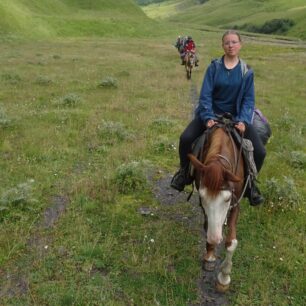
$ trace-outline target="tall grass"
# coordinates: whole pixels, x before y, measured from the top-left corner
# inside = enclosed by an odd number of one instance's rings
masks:
[[[2,81],[0,85],[0,101],[4,116],[11,121],[8,125],[0,125],[0,162],[1,172],[0,199],[11,199],[0,212],[0,260],[2,273],[0,295],[1,305],[184,305],[198,302],[197,285],[200,275],[201,216],[196,207],[184,201],[162,204],[157,200],[152,191],[157,179],[175,171],[178,165],[177,146],[179,135],[191,117],[190,83],[186,78],[173,43],[176,37],[174,33],[184,29],[175,29],[172,36],[166,32],[162,38],[133,39],[113,38],[41,42],[8,42],[0,44]],[[228,295],[232,305],[305,305],[305,284],[303,275],[305,247],[304,230],[305,210],[303,203],[287,206],[293,198],[275,189],[273,198],[257,210],[243,202],[238,229],[239,246],[234,258],[232,289]],[[267,146],[268,156],[260,177],[263,192],[267,195],[272,191],[265,182],[273,179],[287,187],[284,176],[289,177],[299,197],[306,197],[305,169],[292,163],[290,157],[293,152],[305,152],[305,130],[303,109],[305,98],[301,85],[305,83],[305,75],[301,61],[305,56],[305,48],[270,45],[263,49],[260,42],[246,41],[242,56],[255,69],[257,104],[269,119],[273,130],[273,137]],[[210,32],[204,33],[193,31],[201,57],[200,68],[192,76],[192,82],[200,89],[204,70],[212,58],[220,54],[220,37]],[[42,227],[46,209],[56,204],[55,198],[68,198],[64,211],[52,227]],[[24,196],[20,207],[13,198],[14,189]],[[273,208],[270,204],[282,195],[283,207]],[[116,86],[99,86],[102,80],[116,80]],[[142,207],[149,209],[150,214],[140,214]],[[31,181],[31,189],[20,188]]]

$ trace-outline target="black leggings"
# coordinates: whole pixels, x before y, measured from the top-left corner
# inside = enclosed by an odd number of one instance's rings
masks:
[[[195,117],[189,124],[181,135],[179,145],[180,167],[185,168],[189,163],[188,154],[191,153],[192,145],[196,138],[197,138],[204,132],[206,128],[203,122],[199,117]],[[259,172],[263,164],[266,155],[266,151],[264,146],[258,134],[255,129],[252,125],[248,125],[244,134],[244,137],[248,139],[252,142],[254,149],[254,159],[256,166],[258,172]]]

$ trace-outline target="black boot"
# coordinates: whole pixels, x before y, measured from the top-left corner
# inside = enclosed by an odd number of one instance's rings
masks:
[[[180,168],[179,171],[176,172],[171,181],[171,187],[179,191],[180,192],[184,190],[186,184],[185,181],[186,181],[185,176],[185,170],[182,168]]]
[[[252,182],[252,186],[247,188],[246,192],[246,196],[248,197],[250,204],[250,205],[255,206],[257,206],[263,203],[264,202],[264,198],[261,194],[258,188],[255,184],[256,183]]]
[[[180,192],[184,190],[185,186],[190,184],[193,182],[193,178],[189,176],[189,167],[185,167],[187,168],[180,168],[179,171],[176,172],[171,181],[171,187],[179,191]]]

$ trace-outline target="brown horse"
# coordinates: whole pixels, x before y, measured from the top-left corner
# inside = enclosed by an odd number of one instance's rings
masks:
[[[195,64],[195,54],[193,52],[189,51],[188,51],[185,56],[184,60],[185,64],[185,68],[187,77],[187,79],[191,79],[191,76],[192,70]]]
[[[229,288],[233,254],[237,246],[236,227],[239,211],[239,202],[243,191],[244,177],[244,165],[241,153],[234,142],[232,137],[228,131],[226,126],[219,127],[212,131],[204,147],[203,156],[203,160],[199,161],[195,156],[189,154],[189,157],[195,169],[195,181],[200,197],[200,202],[204,212],[205,218],[205,222],[204,227],[207,235],[206,252],[204,255],[204,268],[209,271],[214,270],[216,263],[215,247],[222,241],[222,234],[223,226],[226,222],[228,226],[228,231],[225,242],[226,252],[226,256],[220,267],[220,271],[217,277],[217,290],[224,292]]]

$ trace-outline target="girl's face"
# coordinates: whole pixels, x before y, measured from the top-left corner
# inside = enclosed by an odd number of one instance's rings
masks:
[[[233,57],[238,56],[239,52],[241,48],[241,42],[239,38],[236,34],[227,34],[223,39],[222,46],[226,55],[230,57]]]

